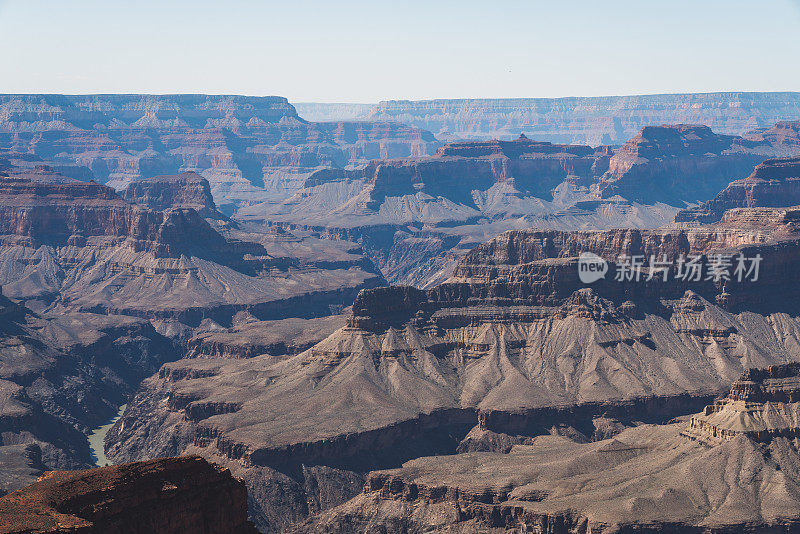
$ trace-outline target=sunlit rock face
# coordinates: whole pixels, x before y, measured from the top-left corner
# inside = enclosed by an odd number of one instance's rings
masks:
[[[749,370],[733,383],[729,394],[693,416],[661,425],[643,424],[617,432],[613,437],[585,443],[565,435],[542,435],[514,443],[508,450],[475,452],[419,458],[404,463],[401,468],[370,472],[363,492],[347,502],[306,520],[296,532],[334,532],[365,529],[498,532],[530,529],[557,534],[631,532],[791,532],[800,527],[798,417],[800,394],[800,364],[793,363]]]
[[[356,170],[321,170],[311,175],[296,194],[279,202],[267,202],[241,208],[236,215],[236,220],[259,225],[277,225],[314,232],[325,237],[357,240],[368,250],[389,282],[429,287],[445,280],[466,251],[507,230],[533,228],[558,230],[659,227],[669,223],[686,204],[710,200],[733,179],[746,178],[758,164],[772,157],[798,154],[796,123],[781,123],[746,137],[720,134],[702,125],[647,126],[620,148],[547,143],[520,136],[512,141],[499,140],[454,142],[441,147],[434,155],[422,158],[376,161]]]

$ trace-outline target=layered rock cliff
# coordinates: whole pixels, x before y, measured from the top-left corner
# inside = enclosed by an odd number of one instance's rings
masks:
[[[229,472],[198,457],[164,458],[163,459],[73,472],[49,472],[34,484],[0,499],[0,532],[10,534],[35,532],[45,534],[67,533],[106,534],[124,533],[145,534],[189,533],[206,534],[256,534],[256,529],[247,520],[247,492],[243,483],[233,478]]]
[[[798,153],[791,140],[800,140],[793,128],[800,123],[782,123],[751,138],[718,134],[703,126],[682,125],[647,127],[616,152],[607,146],[594,149],[579,145],[557,145],[535,141],[522,136],[513,141],[460,142],[448,144],[427,158],[373,162],[359,170],[324,170],[310,175],[302,189],[286,201],[253,205],[239,210],[236,219],[256,224],[301,228],[325,237],[357,240],[369,250],[389,282],[429,287],[446,279],[464,252],[506,230],[529,228],[568,230],[631,227],[657,227],[671,222],[676,212],[687,203],[711,199],[735,177],[746,178],[758,164],[772,156]]]
[[[219,205],[229,214],[237,205],[290,195],[311,171],[325,167],[342,167],[378,158],[421,156],[432,152],[439,145],[430,133],[400,124],[357,122],[314,123],[303,120],[285,98],[193,95],[0,95],[0,145],[19,152],[42,155],[55,165],[71,168],[74,176],[121,188],[138,179],[190,171],[198,172],[208,179]]]
[[[238,220],[263,225],[275,224],[312,231],[324,237],[357,240],[369,250],[387,279],[423,286],[434,284],[446,278],[457,261],[470,248],[506,230],[533,226],[566,229],[583,227],[658,226],[672,219],[675,209],[665,205],[651,206],[634,205],[624,200],[600,200],[588,190],[607,169],[612,152],[607,146],[593,149],[586,146],[543,143],[522,136],[513,141],[453,143],[441,148],[435,155],[427,158],[372,162],[363,169],[351,171],[319,171],[308,178],[303,189],[284,202],[260,204],[240,209],[236,216]]]
[[[598,189],[601,197],[606,198],[618,195],[629,200],[650,203],[661,201],[677,205],[682,202],[691,202],[710,199],[734,178],[747,176],[755,166],[771,155],[780,155],[793,150],[771,137],[758,140],[751,140],[740,137],[716,134],[709,127],[690,125],[645,127],[617,151],[611,159],[609,171],[599,180]]]
[[[800,365],[795,363],[775,366],[764,369],[750,369],[732,385],[729,395],[706,407],[705,411],[691,417],[689,428],[684,431],[684,435],[710,445],[717,445],[735,440],[742,435],[755,442],[769,444],[778,437],[796,441],[800,434]]]
[[[450,99],[419,101],[388,101],[379,103],[364,117],[373,120],[392,120],[426,129],[445,141],[457,139],[512,139],[522,131],[531,137],[556,143],[601,144],[621,145],[645,126],[682,123],[703,124],[723,134],[740,135],[755,128],[769,128],[778,120],[800,120],[800,93],[748,93],[734,92],[729,93],[642,95],[595,97],[496,99]],[[328,120],[336,116],[337,110],[327,108]]]
[[[800,457],[796,439],[779,435],[765,441],[755,441],[742,434],[710,447],[685,436],[681,431],[688,426],[685,420],[667,425],[642,425],[626,430],[609,439],[582,444],[561,436],[538,436],[529,444],[513,446],[509,453],[481,452],[415,459],[397,469],[370,473],[363,493],[348,502],[309,519],[292,532],[326,533],[356,531],[409,532],[546,532],[554,534],[632,532],[665,533],[679,532],[762,533],[790,533],[800,528],[800,502],[797,491],[800,481],[797,462]]]
[[[689,209],[680,211],[676,216],[676,222],[695,222],[706,223],[719,221],[727,210],[742,207],[786,207],[800,204],[800,158],[781,158],[767,160],[757,166],[751,175],[744,179],[734,180],[711,200]]]
[[[355,495],[353,477],[371,470],[395,467],[412,458],[470,450],[499,450],[550,432],[581,442],[605,438],[638,421],[660,422],[697,410],[747,369],[800,360],[795,289],[800,281],[792,266],[800,253],[797,209],[736,209],[716,225],[689,229],[623,230],[600,232],[523,231],[506,233],[467,254],[448,281],[427,290],[397,287],[361,291],[346,326],[297,356],[264,354],[244,359],[211,356],[167,364],[144,384],[110,435],[107,454],[118,461],[190,452],[227,464],[254,488],[251,511],[262,530],[280,530],[309,514],[320,482],[337,488],[327,506]],[[651,256],[677,262],[681,256],[696,255],[705,270],[716,253],[762,255],[758,281],[731,279],[682,281],[650,264]],[[611,275],[588,286],[580,281],[577,256],[587,251],[606,258],[613,274],[623,255],[645,257],[642,279],[616,282]],[[334,471],[311,475],[308,469],[322,466]]]
[[[29,302],[39,310],[61,306],[72,310],[111,313],[177,321],[196,326],[205,318],[229,325],[236,312],[247,311],[264,320],[301,314],[307,316],[328,315],[330,306],[348,305],[359,288],[381,284],[381,277],[364,257],[337,263],[329,261],[331,257],[346,256],[352,245],[329,243],[315,249],[317,263],[297,259],[308,254],[309,243],[270,235],[250,237],[245,231],[223,237],[193,208],[182,207],[160,211],[129,203],[107,186],[51,176],[50,171],[36,174],[24,173],[0,178],[0,257],[3,267],[0,278],[8,296]],[[155,202],[153,189],[136,188],[141,194],[139,200]],[[263,243],[280,242],[280,248],[272,247],[270,254]],[[181,202],[171,197],[169,207]]]
[[[121,195],[127,201],[145,206],[153,210],[160,211],[177,208],[190,208],[196,210],[201,217],[216,219],[223,219],[224,217],[216,208],[209,183],[206,179],[194,172],[188,172],[177,175],[158,176],[137,181],[130,183]]]

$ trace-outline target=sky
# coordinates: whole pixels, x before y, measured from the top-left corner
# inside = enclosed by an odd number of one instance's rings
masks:
[[[281,95],[294,102],[374,102],[391,99],[542,97],[729,91],[800,91],[800,0],[685,0],[591,1],[549,0],[373,1],[135,0],[0,0],[0,93],[183,93]]]

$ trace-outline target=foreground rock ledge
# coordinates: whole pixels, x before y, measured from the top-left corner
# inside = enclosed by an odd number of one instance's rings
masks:
[[[253,534],[258,532],[247,520],[247,493],[244,483],[234,478],[230,472],[195,456],[146,461],[74,472],[56,471],[47,473],[35,484],[0,498],[0,533],[91,533],[104,534],[131,533]]]

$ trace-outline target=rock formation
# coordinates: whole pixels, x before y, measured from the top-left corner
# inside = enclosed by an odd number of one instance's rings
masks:
[[[209,184],[206,179],[194,172],[188,172],[177,175],[158,176],[131,182],[121,195],[126,200],[132,203],[142,205],[157,211],[179,208],[192,208],[203,218],[221,219],[225,218],[216,208]]]
[[[778,122],[772,127],[759,128],[743,134],[745,138],[755,141],[766,141],[775,146],[795,153],[800,145],[800,120],[796,120],[790,121],[784,120]]]
[[[251,315],[247,321],[227,329],[218,329],[200,333],[188,341],[187,357],[196,358],[250,358],[261,355],[269,355],[276,356],[297,354],[304,351],[345,325],[346,321],[343,315],[333,315],[325,317],[310,319],[292,318],[270,321],[257,321]]]
[[[512,138],[522,131],[531,137],[556,143],[601,144],[621,145],[643,127],[661,124],[689,123],[706,125],[721,133],[739,135],[756,128],[768,128],[779,120],[800,120],[800,93],[710,93],[700,94],[634,95],[630,96],[510,99],[480,99],[380,102],[365,118],[371,120],[392,120],[430,130],[441,140]],[[329,111],[328,118],[336,117],[335,112]]]
[[[44,534],[68,533],[105,534],[167,534],[177,533],[218,534],[256,534],[256,529],[247,520],[247,492],[243,483],[233,478],[229,472],[198,457],[160,459],[80,471],[48,472],[36,483],[0,499],[0,531],[4,534],[18,534],[34,532]]]
[[[279,241],[282,253],[270,254],[263,244],[248,240],[246,232],[235,233],[245,240],[222,236],[193,209],[184,207],[158,211],[129,203],[105,185],[54,177],[44,172],[0,177],[0,257],[3,267],[0,278],[7,295],[43,309],[63,306],[73,310],[131,315],[163,320],[175,320],[195,326],[205,318],[229,325],[235,313],[246,310],[262,320],[292,316],[292,309],[305,316],[328,314],[329,305],[348,305],[359,288],[379,284],[381,279],[367,260],[333,263],[329,258],[346,254],[351,245],[330,243],[315,250],[319,264],[297,259],[308,252],[302,239],[295,242],[258,235],[253,240]],[[141,201],[155,202],[152,192],[138,187]],[[303,249],[294,254],[286,249]],[[170,205],[181,202],[172,197]]]
[[[319,533],[357,531],[499,532],[516,531],[548,532],[552,534],[630,532],[751,532],[756,533],[793,532],[800,528],[800,480],[797,420],[798,364],[749,371],[732,386],[730,395],[692,417],[689,426],[685,419],[665,425],[642,425],[622,431],[610,439],[581,444],[562,436],[537,436],[527,444],[515,444],[508,453],[480,452],[415,459],[404,464],[402,468],[370,473],[362,495],[310,519],[293,531]]]
[[[454,143],[441,148],[433,157],[372,162],[363,169],[353,171],[321,170],[308,178],[303,189],[284,202],[253,205],[237,211],[237,220],[264,225],[268,224],[310,230],[324,237],[357,240],[369,250],[387,279],[423,286],[439,282],[448,276],[453,266],[468,249],[508,229],[536,226],[561,228],[627,226],[657,226],[672,219],[672,208],[645,208],[622,201],[598,201],[587,189],[607,170],[611,152],[607,147],[592,149],[585,146],[555,145],[530,140],[523,136],[514,141]]]
[[[351,303],[358,290],[381,284],[383,279],[354,243],[325,241],[284,231],[254,234],[233,225],[217,230],[192,207],[173,207],[201,200],[214,217],[205,180],[187,177],[197,188],[176,187],[176,180],[162,177],[136,189],[136,200],[153,204],[151,208],[128,202],[105,185],[68,178],[42,165],[20,169],[11,163],[0,178],[0,274],[4,295],[0,301],[0,454],[5,469],[0,470],[0,490],[14,490],[47,469],[82,469],[92,464],[86,435],[116,414],[141,381],[165,363],[185,355],[187,341],[195,334],[205,334],[205,343],[193,344],[191,350],[254,351],[256,347],[241,344],[243,331],[260,338],[266,329],[273,340],[261,339],[265,354],[305,349],[339,327],[341,318],[326,318]],[[281,331],[272,319],[298,318]]]
[[[230,467],[251,488],[251,512],[260,529],[279,531],[313,511],[308,502],[320,503],[318,488],[327,488],[327,507],[356,495],[358,478],[371,470],[396,467],[413,458],[474,450],[508,450],[534,436],[553,433],[581,442],[610,437],[635,421],[662,422],[699,409],[749,368],[799,361],[796,293],[800,275],[792,267],[800,253],[800,212],[795,209],[735,209],[716,225],[689,229],[617,230],[600,232],[510,231],[468,253],[447,281],[426,291],[404,286],[361,291],[345,327],[298,355],[244,354],[235,359],[205,351],[200,358],[166,364],[155,377],[148,378],[109,437],[107,456],[122,461],[193,452]],[[706,269],[715,254],[723,253],[762,257],[759,280],[677,280],[672,267],[665,282],[650,256],[677,262],[681,256],[697,255]],[[610,276],[587,287],[579,280],[577,256],[588,251],[607,259],[613,274],[622,255],[646,257],[642,280],[616,281]]]
[[[800,365],[793,363],[761,369],[750,369],[734,383],[728,396],[706,407],[705,412],[692,416],[689,428],[684,431],[684,435],[709,445],[717,445],[735,440],[742,435],[755,442],[769,444],[778,437],[796,441],[800,434],[799,418],[800,410]]]
[[[800,204],[800,157],[767,160],[757,166],[751,175],[746,178],[733,181],[712,199],[695,207],[680,211],[676,216],[676,222],[697,222],[704,223],[715,222],[721,219],[726,210],[741,207],[786,207]]]
[[[468,250],[506,230],[535,227],[565,230],[661,226],[672,221],[676,212],[687,203],[711,199],[735,177],[745,178],[764,159],[798,150],[786,144],[793,134],[788,122],[752,139],[716,134],[706,127],[686,125],[647,127],[615,153],[610,147],[591,148],[579,145],[557,145],[534,141],[522,136],[515,140],[449,143],[431,157],[373,162],[359,170],[322,170],[311,175],[301,190],[283,202],[258,204],[240,209],[235,218],[255,224],[275,225],[308,230],[327,237],[359,240],[372,254],[385,277],[392,283],[407,283],[427,288],[447,278],[460,257]]]
[[[0,95],[0,145],[17,152],[41,155],[75,178],[94,180],[120,189],[137,179],[194,171],[208,179],[219,206],[228,214],[238,205],[291,195],[306,176],[318,168],[347,166],[378,158],[421,156],[432,152],[439,145],[430,133],[400,124],[357,122],[310,123],[302,119],[284,98],[192,95]]]
[[[774,145],[766,139],[754,141],[739,137],[717,134],[707,127],[690,125],[644,127],[638,135],[627,142],[611,158],[609,171],[600,179],[598,186],[600,195],[605,199],[617,195],[629,200],[647,203],[663,202],[674,204],[710,199],[734,177],[746,177],[756,165],[771,155],[780,155],[793,149],[780,145]]]

